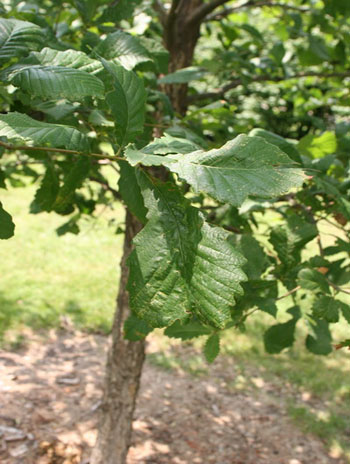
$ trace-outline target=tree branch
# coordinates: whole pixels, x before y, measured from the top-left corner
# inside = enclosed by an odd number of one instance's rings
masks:
[[[173,29],[175,22],[176,18],[177,10],[181,2],[181,0],[172,0],[171,6],[164,25],[164,35],[165,43],[167,44],[168,50],[172,39]]]
[[[339,286],[335,284],[326,277],[326,279],[329,285],[333,288],[338,292],[341,292],[350,295],[350,289],[344,288]]]
[[[247,85],[254,83],[265,82],[271,81],[272,82],[279,82],[294,79],[308,77],[318,77],[326,79],[330,78],[337,77],[341,78],[350,77],[350,70],[343,72],[322,73],[312,72],[304,72],[289,76],[277,76],[273,77],[267,75],[257,76],[252,78],[250,82],[247,83]],[[188,103],[193,103],[191,102],[207,99],[211,99],[223,97],[226,92],[239,86],[245,84],[241,78],[237,78],[232,81],[226,85],[219,89],[212,91],[213,92],[200,93],[193,95],[188,96]]]
[[[302,288],[301,287],[299,284],[298,286],[289,291],[281,296],[275,299],[275,301],[278,301],[287,297],[293,294]]]
[[[153,1],[152,5],[154,10],[155,10],[159,17],[160,21],[163,26],[165,26],[167,21],[167,14],[166,10],[160,0],[153,0]]]
[[[237,10],[244,8],[251,7],[255,8],[256,7],[265,7],[263,6],[272,7],[278,7],[282,8],[286,10],[292,10],[300,12],[306,12],[311,10],[306,7],[297,6],[278,2],[268,1],[260,1],[256,2],[252,0],[250,0],[245,3],[229,8],[223,10],[215,14],[206,17],[204,21],[215,21],[220,20],[235,12]]]
[[[103,154],[91,153],[86,153],[73,150],[62,149],[50,147],[46,147],[24,146],[17,146],[0,141],[0,146],[8,150],[15,151],[32,151],[37,150],[49,152],[54,152],[64,154],[75,155],[79,155],[97,158],[101,159],[118,160],[124,160],[124,158],[117,156],[112,156]]]
[[[103,189],[112,193],[112,194],[115,199],[121,200],[121,196],[119,192],[113,188],[106,182],[95,177],[90,177],[89,179],[92,181],[97,183],[100,184]]]
[[[212,0],[211,2],[207,3],[205,3],[196,9],[189,17],[186,22],[186,25],[189,26],[200,23],[207,15],[213,11],[218,7],[230,1],[231,0]]]

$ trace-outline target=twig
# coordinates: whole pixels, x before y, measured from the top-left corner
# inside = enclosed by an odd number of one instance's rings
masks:
[[[251,311],[243,315],[232,327],[238,328],[242,323],[244,323],[247,318],[257,311],[258,311],[258,307],[254,307]]]
[[[317,243],[320,253],[321,257],[324,257],[324,249],[322,244],[320,232],[317,237]]]
[[[150,127],[154,127],[158,128],[167,129],[171,127],[170,125],[159,124],[145,123],[144,122],[144,126]]]
[[[192,25],[200,23],[207,15],[213,11],[218,7],[228,2],[230,0],[213,0],[212,2],[206,3],[205,3],[196,9],[188,18],[186,22],[186,26],[192,26]]]
[[[323,220],[327,222],[333,226],[337,228],[343,232],[347,235],[348,235],[349,231],[347,230],[342,226],[337,223],[332,221],[325,216],[317,215],[315,216],[319,218],[319,220]]]
[[[301,287],[300,285],[298,286],[293,289],[289,291],[283,295],[275,299],[275,301],[278,301],[287,297],[293,294],[302,288]]]
[[[318,77],[326,79],[330,78],[337,77],[341,78],[350,77],[350,70],[343,72],[320,73],[312,72],[304,72],[296,74],[289,76],[274,76],[276,77],[266,75],[253,77],[250,82],[247,82],[247,85],[254,83],[265,82],[269,81],[274,82],[279,82],[287,80],[309,77]],[[211,92],[201,93],[189,96],[187,100],[189,104],[190,103],[200,100],[206,99],[210,99],[223,97],[225,93],[239,86],[244,84],[241,78],[237,78],[221,88]]]
[[[110,186],[108,183],[101,180],[95,177],[90,177],[90,180],[99,184],[100,184],[103,189],[112,193],[114,198],[120,200],[121,198],[121,196],[118,191],[111,187]]]
[[[339,287],[339,286],[335,284],[326,277],[326,279],[329,285],[333,288],[339,292],[341,292],[350,295],[350,289]]]
[[[305,7],[299,7],[294,5],[277,2],[273,2],[267,1],[255,2],[250,0],[245,3],[225,9],[217,13],[206,17],[204,21],[217,21],[222,19],[228,16],[233,13],[237,10],[244,8],[253,7],[253,8],[258,7],[265,7],[263,6],[272,7],[278,7],[282,8],[286,10],[292,10],[300,12],[306,12],[311,10]]]
[[[241,323],[242,323],[250,316],[254,313],[260,309],[258,307],[254,307],[251,311],[243,315],[239,321],[233,326],[237,328]],[[301,289],[301,287],[300,285],[296,287],[283,295],[275,299],[274,300],[274,301],[278,301],[291,295]]]
[[[73,150],[62,149],[50,147],[23,146],[17,146],[0,141],[0,146],[12,151],[32,151],[37,150],[49,152],[65,154],[74,155],[79,155],[97,158],[101,159],[118,160],[123,160],[124,158],[118,156],[122,150],[120,149],[116,156],[112,156],[103,154],[91,153],[86,153]]]

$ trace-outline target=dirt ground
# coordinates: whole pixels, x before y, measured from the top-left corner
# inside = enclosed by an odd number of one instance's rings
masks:
[[[128,464],[186,464],[190,463],[219,464],[346,464],[342,459],[330,456],[321,441],[298,430],[288,419],[281,397],[283,386],[269,385],[257,376],[256,381],[258,388],[253,391],[232,391],[228,386],[236,376],[233,364],[229,369],[218,362],[211,367],[209,375],[195,377],[179,372],[163,370],[146,363],[143,375],[139,403],[135,414],[133,440],[128,459]],[[99,410],[107,341],[106,337],[79,333],[53,332],[45,339],[34,338],[25,348],[15,352],[0,351],[0,464],[88,464],[90,451],[96,439],[96,427]],[[156,351],[155,342],[150,342],[149,350]]]

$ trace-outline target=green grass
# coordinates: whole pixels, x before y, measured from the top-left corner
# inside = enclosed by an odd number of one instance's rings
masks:
[[[81,225],[82,232],[78,235],[68,234],[62,237],[57,236],[55,229],[68,219],[52,213],[43,213],[36,215],[29,214],[29,205],[33,197],[34,186],[7,191],[1,191],[1,198],[6,208],[12,215],[16,224],[15,236],[9,240],[0,241],[0,341],[9,338],[9,334],[20,336],[24,326],[35,329],[58,327],[63,316],[68,317],[78,327],[87,330],[109,332],[118,287],[119,263],[121,256],[122,236],[114,233],[116,227],[108,227],[107,218],[102,215],[96,220],[87,220]],[[123,209],[120,207],[113,212],[116,222],[123,222]]]

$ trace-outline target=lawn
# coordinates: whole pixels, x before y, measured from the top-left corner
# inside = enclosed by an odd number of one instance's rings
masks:
[[[35,190],[34,185],[9,191],[2,191],[2,202],[15,218],[16,234],[12,239],[0,242],[0,342],[4,347],[15,346],[22,342],[26,329],[39,330],[59,327],[68,323],[82,330],[109,333],[116,297],[123,237],[115,233],[118,224],[123,223],[123,209],[118,205],[114,211],[100,211],[95,220],[87,219],[82,223],[81,234],[58,237],[55,230],[68,219],[52,214],[29,215],[29,205]],[[280,355],[265,355],[262,338],[266,326],[273,324],[274,320],[266,314],[255,313],[250,319],[245,334],[232,329],[225,333],[222,339],[222,361],[232,358],[240,373],[230,387],[234,390],[254,388],[254,382],[250,377],[251,368],[264,380],[282,386],[285,396],[286,409],[292,420],[306,431],[317,435],[327,444],[334,455],[345,453],[350,460],[350,409],[344,406],[350,404],[350,351],[334,351],[329,357],[318,357],[306,352],[301,336],[294,348]],[[179,369],[193,376],[207,375],[207,368],[199,349],[202,341],[196,341],[190,355],[186,349],[179,356],[178,343],[162,337],[160,330],[152,336],[157,340],[158,352],[149,355],[149,361],[167,369]],[[349,338],[348,327],[343,321],[335,325],[335,338]],[[279,302],[281,319],[288,303],[287,299]],[[299,333],[303,335],[304,328],[300,326]],[[108,224],[114,219],[113,225]]]
[[[16,224],[15,235],[12,239],[0,242],[0,341],[13,340],[21,336],[21,329],[25,326],[35,329],[60,326],[65,316],[78,327],[87,330],[108,332],[110,328],[119,277],[119,266],[123,236],[115,234],[118,222],[123,222],[123,208],[118,206],[115,211],[100,215],[96,220],[86,219],[81,226],[80,235],[67,234],[59,238],[55,230],[68,219],[54,214],[42,213],[38,215],[29,214],[29,204],[33,197],[34,186],[8,191],[2,191],[2,200],[13,216]],[[111,227],[108,223],[113,214],[116,223]]]

